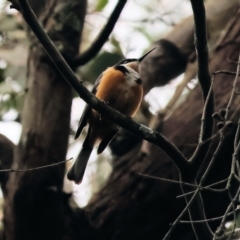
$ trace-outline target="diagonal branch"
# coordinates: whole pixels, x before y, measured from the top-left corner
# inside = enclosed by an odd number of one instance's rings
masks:
[[[0,173],[5,172],[26,172],[38,170],[42,169],[56,166],[67,162],[72,160],[72,158],[65,160],[55,163],[42,166],[32,168],[24,169],[16,169],[12,168],[6,169],[0,169]]]
[[[43,46],[48,55],[53,62],[56,67],[63,77],[73,88],[86,103],[94,109],[121,127],[122,127],[133,134],[149,142],[154,144],[163,150],[175,163],[181,172],[188,172],[189,166],[190,166],[187,160],[177,147],[167,139],[159,133],[141,124],[135,122],[130,118],[124,115],[119,112],[108,106],[103,102],[99,101],[95,96],[86,89],[78,79],[71,69],[67,64],[63,58],[50,39],[44,31],[38,21],[35,15],[29,5],[27,0],[19,0],[21,12],[25,20]]]
[[[128,0],[119,0],[117,4],[110,17],[109,18],[107,23],[98,36],[88,49],[84,52],[79,55],[71,62],[71,66],[76,67],[86,64],[89,61],[94,57],[95,57],[105,43],[108,39],[125,5],[127,1]]]

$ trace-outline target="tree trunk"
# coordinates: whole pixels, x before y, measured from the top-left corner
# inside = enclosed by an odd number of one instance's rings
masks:
[[[59,74],[44,51],[42,47],[30,33],[31,40],[28,61],[28,71],[27,75],[25,101],[22,113],[22,133],[20,141],[14,152],[14,158],[12,167],[16,169],[27,169],[46,165],[59,162],[65,160],[68,142],[72,94],[72,90],[66,82]],[[40,170],[17,173],[10,173],[6,187],[4,211],[4,239],[12,240],[16,239],[70,239],[69,219],[70,211],[67,207],[67,197],[62,191],[65,166],[66,165],[62,164],[57,166]],[[61,51],[63,55],[72,58],[78,53],[80,40],[86,9],[86,1],[73,0],[68,2],[59,0],[50,0],[45,2],[31,1],[34,8],[46,31]]]

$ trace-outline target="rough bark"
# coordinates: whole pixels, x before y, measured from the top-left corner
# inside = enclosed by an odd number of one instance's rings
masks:
[[[35,38],[30,33],[31,43],[29,51],[25,101],[22,113],[22,133],[20,141],[14,153],[14,158],[12,167],[18,169],[26,169],[50,164],[65,160],[68,141],[72,92],[69,86],[58,73],[53,65],[46,55],[42,47],[37,42]],[[63,180],[65,169],[64,163],[55,167],[34,171],[19,173],[11,173],[6,187],[8,192],[5,197],[4,218],[4,229],[3,238],[11,240],[18,239],[71,239],[75,239],[69,227],[71,211],[68,207],[68,196],[62,192]],[[46,2],[31,1],[34,8],[46,31],[64,55],[72,58],[78,53],[81,33],[82,31],[86,8],[86,0],[76,0],[68,2],[59,0],[44,1]]]
[[[89,205],[85,210],[90,221],[94,227],[100,229],[100,239],[124,239],[127,235],[129,239],[161,239],[169,228],[169,224],[173,222],[184,206],[183,199],[176,199],[176,196],[181,193],[179,186],[166,182],[148,179],[139,176],[135,173],[142,173],[154,176],[171,179],[178,179],[178,171],[170,159],[161,150],[150,144],[147,147],[148,151],[143,152],[140,144],[123,156],[118,157],[114,160],[113,171],[108,181],[103,189],[94,197]],[[177,145],[180,150],[189,158],[193,153],[198,141],[200,123],[203,104],[201,89],[199,86],[192,90],[183,103],[163,122],[154,127],[160,131]],[[228,23],[225,29],[225,34],[212,54],[210,65],[211,72],[221,70],[236,71],[236,62],[238,58],[240,39],[240,27],[238,23],[240,18],[240,14],[238,11],[231,19]],[[206,184],[221,180],[227,177],[229,173],[231,162],[231,158],[233,151],[233,136],[237,118],[233,118],[234,122],[234,126],[231,131],[227,134],[224,146],[219,153],[215,164],[207,179]],[[216,110],[226,107],[227,102],[231,92],[234,76],[218,75],[215,80],[214,86]],[[223,193],[218,194],[204,191],[203,195],[207,216],[208,217],[220,216],[224,212],[229,201],[227,194]],[[190,225],[179,225],[171,239],[194,239]],[[211,157],[219,139],[218,138],[213,141],[210,153],[205,161],[207,163]],[[238,103],[238,95],[234,100],[231,110],[231,114],[237,109]],[[212,226],[214,230],[218,223],[214,223]],[[158,71],[152,71],[157,77]],[[235,117],[239,117],[238,111]],[[228,57],[232,60],[228,62]]]

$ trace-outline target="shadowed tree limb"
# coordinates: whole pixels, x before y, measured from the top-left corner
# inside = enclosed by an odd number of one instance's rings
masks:
[[[211,142],[210,141],[206,144],[202,144],[205,140],[211,137],[213,130],[213,120],[212,115],[214,111],[214,99],[213,92],[210,88],[211,84],[211,77],[209,71],[209,61],[207,39],[206,20],[204,4],[203,1],[197,1],[191,0],[192,7],[194,15],[195,29],[195,43],[197,55],[198,63],[198,79],[200,83],[202,90],[204,100],[205,102],[209,94],[209,99],[205,105],[205,111],[203,111],[201,122],[201,126],[198,146],[197,147],[193,155],[190,160],[195,167],[195,171],[199,171],[198,170],[207,154],[210,147]]]

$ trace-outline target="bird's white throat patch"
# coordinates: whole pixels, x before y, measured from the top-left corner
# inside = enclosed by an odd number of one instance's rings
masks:
[[[132,68],[125,65],[124,67],[129,71],[126,74],[126,80],[127,78],[126,84],[130,87],[136,85],[137,83],[138,85],[137,80],[140,79],[140,76],[138,72],[137,72],[133,69]]]

